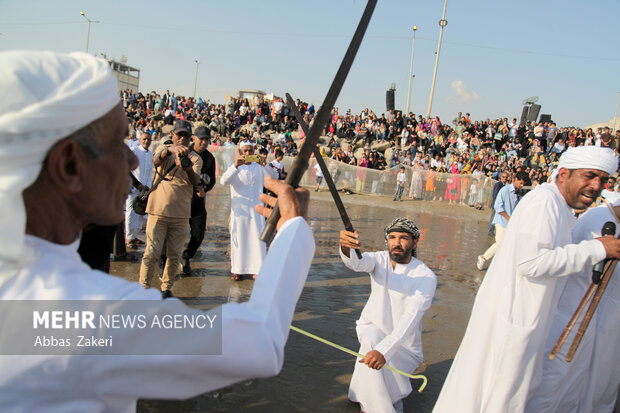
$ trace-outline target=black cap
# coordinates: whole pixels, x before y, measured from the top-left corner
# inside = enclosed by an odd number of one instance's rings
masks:
[[[196,128],[193,135],[200,139],[209,138],[210,138],[210,130],[204,126],[200,126]]]
[[[187,133],[189,137],[190,136],[192,135],[192,131],[190,123],[188,121],[180,119],[177,119],[174,124],[173,132],[176,134],[183,132]]]

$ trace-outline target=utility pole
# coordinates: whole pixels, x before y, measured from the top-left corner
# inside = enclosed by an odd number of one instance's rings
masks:
[[[197,83],[198,69],[200,62],[197,60],[195,60],[196,65],[195,82],[194,87],[194,91],[193,95],[195,101],[196,98],[196,91]]]
[[[437,49],[436,53],[436,57],[433,77],[431,90],[430,94],[427,114],[426,118],[429,119],[431,114],[432,104],[437,73],[438,67],[438,62],[439,58],[442,39],[443,31],[448,22],[445,18],[447,4],[447,0],[445,0],[444,5],[442,18],[439,22],[440,27],[440,31]]]
[[[87,36],[86,47],[85,52],[88,53],[89,45],[89,40],[91,23],[100,23],[100,21],[92,20],[91,20],[87,17],[83,11],[80,11],[80,15],[82,15],[88,22],[88,29]]]
[[[409,80],[409,84],[407,102],[405,114],[405,116],[408,116],[410,107],[411,93],[413,77],[414,77],[413,72],[414,51],[415,41],[415,35],[417,28],[417,26],[413,26],[412,46],[411,57],[410,69]]]

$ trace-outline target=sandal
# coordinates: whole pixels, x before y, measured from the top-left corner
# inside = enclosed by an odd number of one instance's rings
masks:
[[[126,247],[132,249],[136,249],[138,248],[138,244],[134,241],[136,240],[133,240],[126,243]]]
[[[242,275],[233,273],[230,277],[231,280],[236,281],[242,281],[243,278]]]

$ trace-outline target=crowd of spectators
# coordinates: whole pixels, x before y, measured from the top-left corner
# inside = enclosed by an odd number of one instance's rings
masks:
[[[338,108],[333,108],[330,121],[324,132],[323,154],[346,164],[376,169],[392,169],[404,165],[438,172],[479,175],[497,179],[504,171],[512,175],[520,170],[527,171],[533,184],[546,181],[562,153],[570,146],[591,145],[607,146],[617,152],[620,138],[620,130],[613,135],[608,128],[589,129],[567,126],[558,127],[554,122],[528,122],[521,124],[514,118],[472,120],[469,113],[460,113],[449,122],[443,123],[438,116],[429,119],[410,113],[406,117],[399,111],[390,110],[379,115],[366,108],[358,114],[340,112]],[[276,97],[270,100],[257,96],[250,99],[231,98],[224,104],[214,104],[202,99],[186,98],[167,91],[162,95],[152,92],[146,95],[125,90],[120,93],[132,126],[139,133],[150,133],[155,141],[166,131],[166,125],[172,125],[175,119],[183,119],[193,122],[201,122],[211,130],[212,146],[232,145],[243,139],[251,139],[272,154],[279,148],[286,155],[296,155],[297,146],[292,134],[297,133],[303,140],[303,132],[298,132],[299,126],[283,99]],[[317,109],[313,105],[297,100],[297,105],[306,123],[311,124]]]

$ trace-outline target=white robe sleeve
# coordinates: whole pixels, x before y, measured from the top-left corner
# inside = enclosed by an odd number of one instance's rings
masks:
[[[420,283],[419,287],[413,296],[408,299],[405,311],[394,327],[393,331],[377,344],[374,349],[380,352],[388,362],[398,350],[402,339],[412,335],[420,322],[426,310],[430,308],[436,287],[436,278],[432,277],[425,277]]]
[[[265,165],[263,168],[266,174],[267,175],[277,180],[279,176],[278,171],[272,167],[268,165]]]
[[[238,170],[233,163],[224,173],[221,177],[220,182],[223,185],[232,185],[238,182]]]
[[[339,250],[341,258],[346,267],[354,271],[359,272],[367,272],[369,273],[373,271],[377,263],[376,259],[374,257],[371,253],[362,253],[362,259],[360,260],[357,255],[353,249],[350,250],[350,257],[347,257],[343,252],[341,247],[339,245]]]
[[[602,243],[597,240],[591,240],[589,241],[583,241],[578,244],[570,244],[565,246],[552,249],[548,249],[542,248],[538,251],[539,255],[532,257],[527,257],[517,265],[517,271],[519,275],[530,277],[558,277],[571,275],[583,271],[587,266],[591,266],[605,259],[606,253]]]
[[[276,236],[258,275],[249,301],[241,304],[231,303],[222,306],[222,354],[213,356],[99,356],[82,358],[82,366],[75,368],[84,373],[84,379],[93,384],[92,392],[120,400],[139,397],[144,398],[173,399],[187,398],[250,378],[271,376],[279,373],[283,364],[284,350],[296,304],[303,288],[314,253],[315,246],[311,231],[303,218],[297,217],[286,222]],[[182,329],[171,346],[201,346],[205,339],[204,333]],[[148,345],[149,340],[157,340],[156,333],[141,332],[143,336],[137,336],[137,345]],[[187,308],[179,301],[185,313],[203,313],[199,310]]]
[[[596,240],[583,241],[578,244],[567,244],[557,247],[557,241],[562,233],[566,232],[566,226],[572,225],[561,218],[561,214],[553,202],[548,201],[528,204],[527,222],[523,213],[520,221],[510,223],[520,225],[517,229],[517,237],[525,241],[520,243],[517,265],[517,275],[531,277],[559,277],[571,275],[579,272],[589,265],[592,265],[604,259],[606,255],[605,249],[600,241]]]

